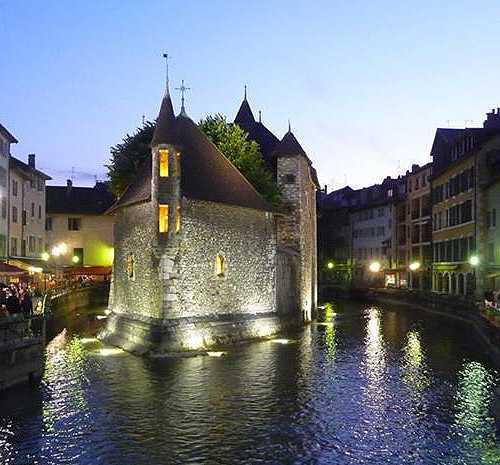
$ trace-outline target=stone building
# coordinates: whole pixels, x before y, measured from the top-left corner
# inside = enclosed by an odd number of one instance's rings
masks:
[[[311,205],[314,190],[309,160],[290,131],[275,148],[278,179],[286,178],[289,188],[284,190],[285,211],[279,213],[269,206],[253,187],[210,141],[183,109],[176,118],[168,91],[162,102],[151,145],[152,156],[139,170],[137,177],[109,211],[115,217],[113,278],[110,295],[108,325],[103,338],[113,344],[138,352],[198,351],[204,348],[237,340],[268,336],[278,332],[285,326],[308,320],[315,309],[315,256],[304,257],[315,245],[315,233],[305,239],[298,237],[315,223],[315,214],[311,213],[302,218],[303,208]],[[288,221],[293,215],[298,223],[294,228]],[[291,250],[286,250],[279,245],[287,245]],[[304,186],[305,193],[296,193]]]
[[[0,123],[0,259],[7,259],[9,254],[8,247],[8,216],[9,208],[8,204],[9,198],[9,171],[10,145],[19,141],[2,125]]]
[[[46,235],[46,251],[50,254],[53,248],[64,243],[64,247],[55,259],[60,265],[106,267],[111,270],[114,252],[113,247],[113,233],[114,221],[112,216],[104,214],[115,201],[107,183],[97,182],[94,187],[81,187],[73,186],[72,180],[68,180],[66,186],[50,186],[46,187],[47,207],[47,215],[45,223]]]

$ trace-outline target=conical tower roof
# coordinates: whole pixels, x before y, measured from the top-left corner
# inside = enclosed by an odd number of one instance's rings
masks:
[[[305,152],[291,131],[289,130],[285,135],[277,146],[274,152],[275,155],[303,155],[307,157]]]
[[[235,118],[234,123],[239,124],[251,123],[255,123],[255,120],[253,114],[246,98],[245,97],[241,105]]]
[[[158,117],[156,121],[156,125],[150,146],[153,147],[162,144],[173,144],[177,141],[176,132],[175,117],[171,99],[169,94],[167,93],[163,99]]]

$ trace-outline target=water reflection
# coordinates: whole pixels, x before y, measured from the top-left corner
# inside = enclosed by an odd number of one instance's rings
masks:
[[[446,329],[446,351],[439,350],[443,337],[443,328],[417,314],[343,302],[325,307],[325,325],[309,325],[300,335],[287,339],[290,343],[261,342],[234,346],[223,355],[175,359],[167,358],[143,359],[106,346],[88,335],[77,337],[64,333],[50,349],[44,382],[38,390],[5,394],[0,403],[0,463],[143,465],[166,463],[173,465],[191,463],[240,465],[245,464],[371,464],[459,464],[500,463],[498,441],[488,409],[492,390],[500,380],[474,341],[467,341],[458,329]]]
[[[422,348],[419,330],[413,329],[407,334],[407,341],[404,349],[403,382],[418,393],[431,384],[425,360],[425,355]]]

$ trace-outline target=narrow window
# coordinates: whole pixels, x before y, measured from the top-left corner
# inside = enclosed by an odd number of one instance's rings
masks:
[[[179,178],[181,175],[181,154],[180,152],[176,152],[176,174]]]
[[[160,173],[160,177],[168,177],[169,175],[169,165],[168,161],[169,155],[169,151],[166,149],[160,149],[159,152]]]
[[[168,231],[168,221],[169,211],[168,213],[169,208],[168,205],[159,205],[159,232],[162,233],[167,233]]]
[[[178,233],[180,232],[181,224],[181,208],[178,206],[176,209],[176,233]]]
[[[127,275],[129,279],[134,279],[134,255],[131,253],[130,252],[127,256]]]
[[[216,275],[219,277],[224,277],[226,272],[226,265],[224,256],[220,254],[219,253],[216,257]]]

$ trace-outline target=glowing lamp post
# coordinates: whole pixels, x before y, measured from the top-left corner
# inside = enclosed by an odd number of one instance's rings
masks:
[[[469,260],[470,265],[475,266],[477,266],[479,263],[479,257],[475,255],[474,255],[470,257]]]
[[[419,262],[415,262],[411,263],[409,267],[411,271],[417,271],[420,267],[421,266]]]
[[[327,267],[330,271],[331,270],[334,268],[334,263],[330,261],[327,263]]]
[[[381,266],[379,262],[372,262],[369,266],[369,270],[373,273],[378,273],[380,270]]]

